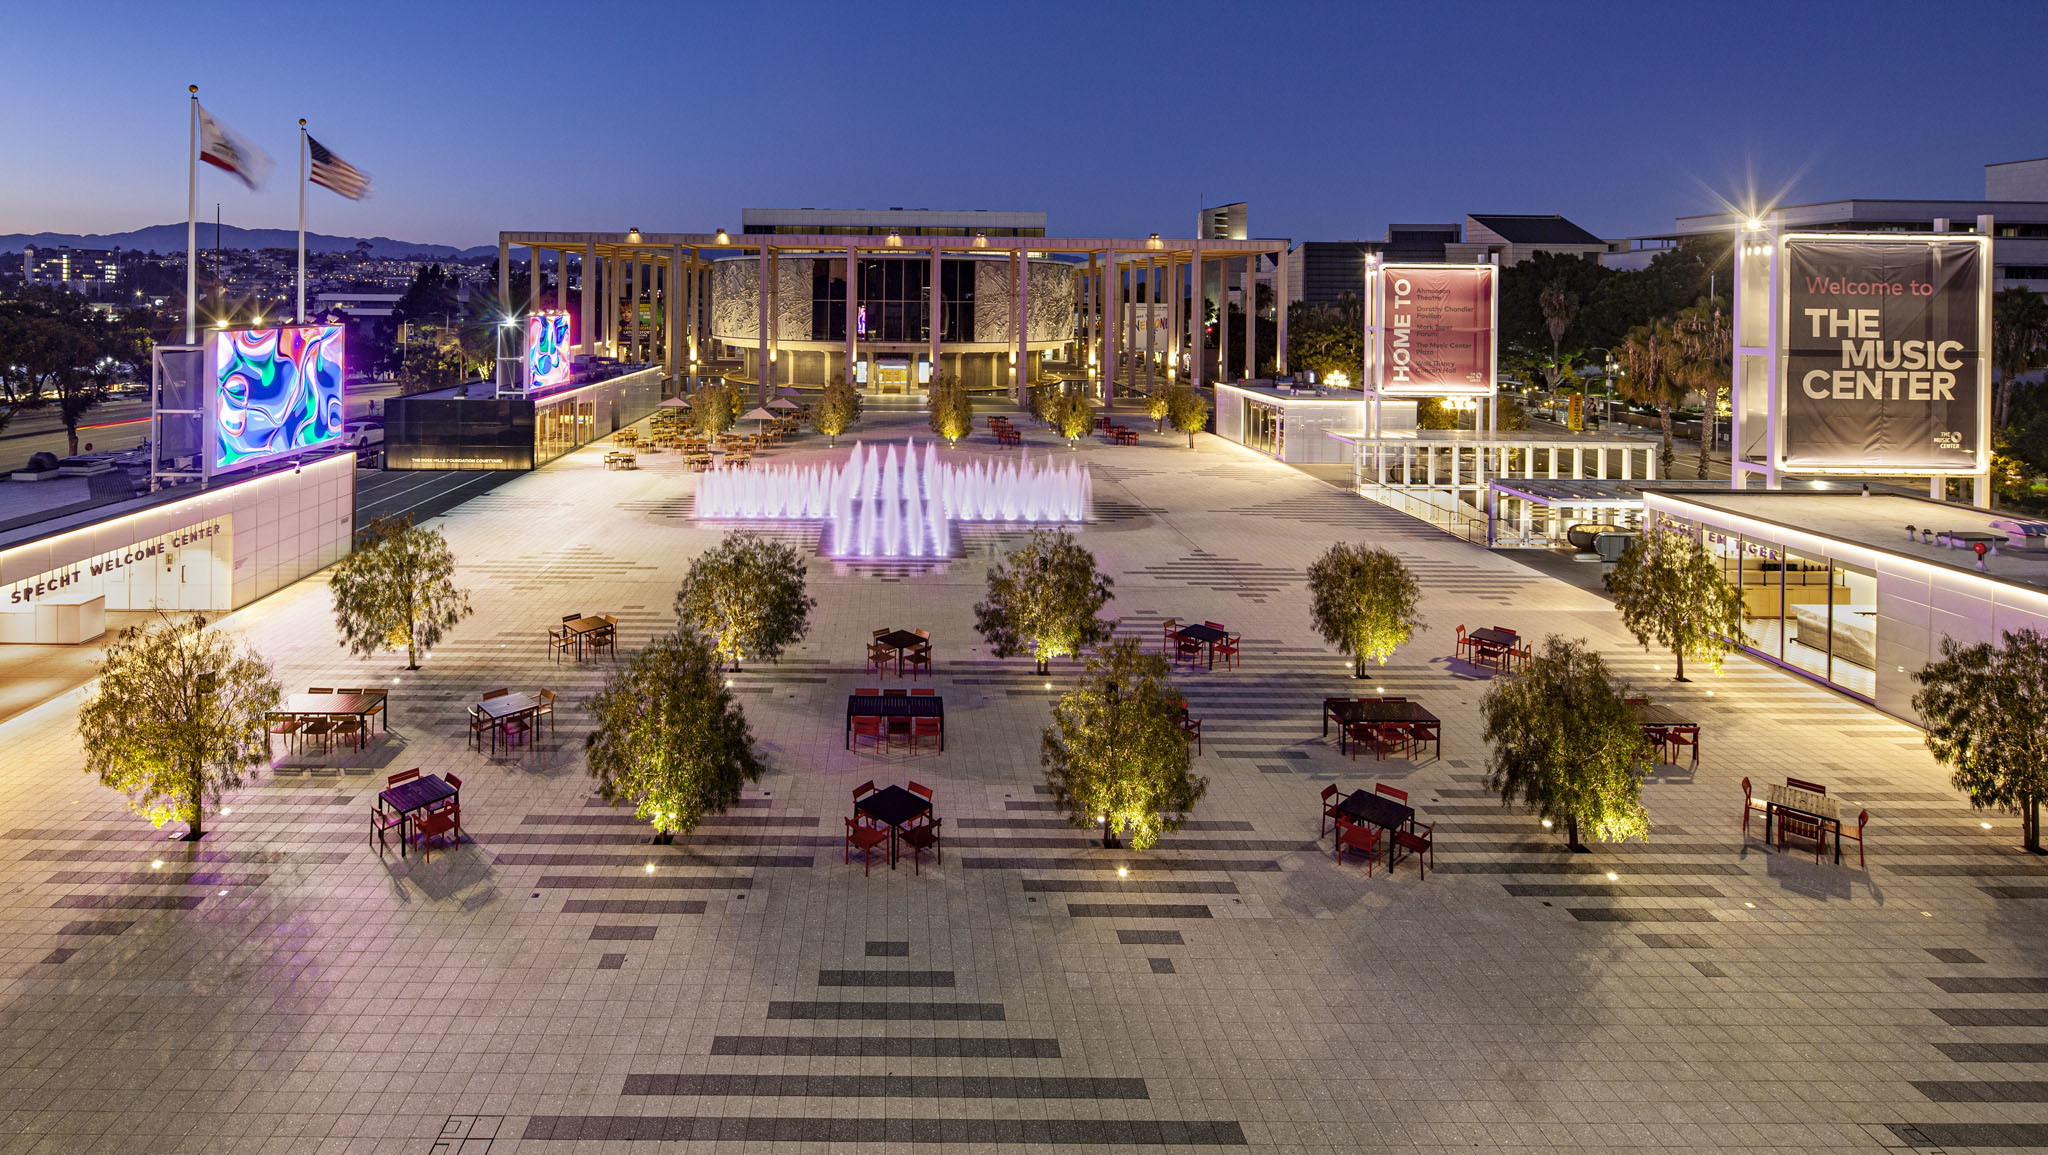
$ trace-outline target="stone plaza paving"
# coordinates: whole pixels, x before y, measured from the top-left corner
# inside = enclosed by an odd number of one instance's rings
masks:
[[[692,519],[693,478],[674,454],[642,455],[638,471],[605,471],[596,445],[467,502],[441,518],[476,610],[415,674],[336,645],[324,580],[307,580],[227,619],[275,664],[284,686],[388,686],[392,734],[363,753],[286,758],[236,792],[199,845],[167,841],[81,770],[72,693],[0,726],[0,1151],[539,1153],[676,1149],[1021,1151],[1150,1148],[1275,1151],[2004,1150],[2048,1147],[2048,970],[2035,913],[2048,893],[2042,862],[2018,852],[2016,819],[1971,811],[1904,723],[1748,659],[1675,686],[1666,655],[1643,652],[1602,599],[1223,442],[1147,431],[1136,449],[1084,443],[1097,516],[1079,535],[1114,578],[1120,633],[1157,645],[1162,618],[1218,620],[1245,638],[1241,668],[1177,674],[1204,729],[1208,793],[1186,828],[1150,852],[1106,851],[1051,811],[1038,760],[1040,729],[1074,667],[993,659],[971,629],[988,561],[1022,534],[970,527],[963,556],[943,564],[841,564],[819,555],[814,525],[771,530],[807,548],[816,612],[805,644],[734,679],[772,768],[735,809],[667,847],[594,796],[581,757],[586,698],[611,662],[551,663],[544,630],[568,612],[616,613],[627,650],[665,628],[685,565],[721,531]],[[1653,839],[1582,854],[1486,793],[1477,708],[1488,675],[1448,660],[1459,623],[1590,638],[1643,691],[1697,714],[1705,728],[1700,769],[1660,767],[1645,790]],[[1309,628],[1303,570],[1333,540],[1387,545],[1418,573],[1428,629],[1365,683]],[[948,721],[945,753],[842,749],[843,712],[871,630],[928,628]],[[1743,838],[1739,782],[1790,775],[1826,782],[1849,813],[1871,810],[1867,869]],[[1437,868],[1367,872],[1317,837],[1321,786],[1392,783],[1437,827]],[[945,860],[916,873],[835,863],[853,785],[915,779],[934,788]],[[386,774],[411,767],[463,778],[465,843],[426,862],[367,844],[367,811]],[[1421,700],[1444,720],[1441,760],[1352,761],[1320,732],[1320,699],[1381,691]],[[559,732],[495,758],[468,748],[464,709],[495,686],[560,691]],[[871,443],[925,437],[920,413],[870,413],[859,432]],[[812,434],[772,459],[815,461],[825,448]],[[982,433],[947,457],[999,453]],[[1027,452],[1070,454],[1036,429]]]

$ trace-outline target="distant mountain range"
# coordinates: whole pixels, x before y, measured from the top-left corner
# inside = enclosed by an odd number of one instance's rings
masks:
[[[163,224],[115,234],[20,233],[0,235],[0,253],[20,253],[27,247],[54,248],[67,245],[75,248],[105,250],[113,249],[154,251],[161,254],[183,253],[186,242],[185,224]],[[496,257],[496,246],[480,246],[464,249],[449,246],[396,240],[385,237],[357,238],[308,232],[306,240],[308,252],[354,252],[359,241],[367,241],[372,256],[383,258],[425,257],[442,259]],[[274,248],[297,249],[297,231],[282,229],[251,229],[222,225],[219,246],[224,249],[251,249]],[[202,250],[214,248],[214,225],[201,221],[197,239]]]

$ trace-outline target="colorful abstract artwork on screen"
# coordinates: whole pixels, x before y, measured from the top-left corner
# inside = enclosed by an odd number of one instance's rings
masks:
[[[565,383],[570,377],[570,351],[573,345],[570,314],[563,312],[542,312],[529,315],[527,322],[526,345],[527,388],[534,390]]]
[[[343,331],[340,325],[309,325],[221,332],[216,339],[214,356],[216,391],[212,468],[215,473],[249,467],[272,457],[341,441],[345,424]]]

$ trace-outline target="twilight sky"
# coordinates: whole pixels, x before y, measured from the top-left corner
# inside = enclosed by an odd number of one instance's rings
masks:
[[[201,215],[251,227],[295,225],[296,120],[376,180],[376,197],[355,205],[313,188],[308,227],[321,232],[465,245],[494,242],[497,229],[736,231],[742,206],[1044,209],[1054,235],[1188,235],[1198,204],[1250,200],[1253,233],[1302,239],[1378,238],[1390,221],[1459,221],[1467,212],[1558,212],[1607,237],[1666,230],[1674,218],[1757,192],[1793,203],[1837,197],[1981,198],[1983,163],[2048,155],[2048,93],[2038,66],[2048,7],[2037,0],[1548,3],[1024,0],[1004,4],[852,2],[364,2],[306,7],[114,2],[12,4],[0,88],[0,232],[106,232],[183,219],[188,82],[213,114],[269,152],[278,166],[257,194],[201,166]]]

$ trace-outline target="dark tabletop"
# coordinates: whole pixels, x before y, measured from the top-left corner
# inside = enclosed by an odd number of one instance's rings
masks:
[[[873,639],[878,643],[897,649],[908,649],[926,643],[928,639],[922,637],[913,632],[904,630],[896,630]]]
[[[385,700],[383,694],[302,694],[295,693],[286,696],[279,706],[269,713],[275,716],[326,716],[365,715],[372,711]]]
[[[482,711],[494,721],[503,719],[535,709],[539,703],[537,696],[529,693],[518,692],[481,700],[478,704]]]
[[[1226,630],[1204,625],[1189,625],[1176,630],[1176,636],[1200,642],[1213,644],[1230,636]]]
[[[1494,645],[1511,646],[1519,641],[1519,635],[1513,632],[1486,627],[1470,631],[1467,636],[1470,640]]]
[[[865,796],[856,802],[856,811],[892,827],[898,827],[932,808],[930,803],[900,786],[892,785]]]
[[[1666,705],[1649,704],[1630,707],[1641,722],[1646,725],[1663,726],[1688,726],[1696,724],[1687,713]]]
[[[457,789],[436,775],[427,775],[416,779],[412,779],[381,792],[380,797],[395,811],[405,813],[420,809],[458,794]]]
[[[1332,717],[1346,723],[1365,721],[1372,722],[1438,722],[1438,718],[1417,702],[1362,702],[1354,700],[1333,699],[1326,701],[1326,709]]]
[[[943,698],[936,695],[902,696],[883,696],[849,695],[847,716],[878,716],[943,717]]]
[[[1350,818],[1378,826],[1391,831],[1407,825],[1415,817],[1413,808],[1386,796],[1360,789],[1350,794],[1338,804],[1338,810]]]

